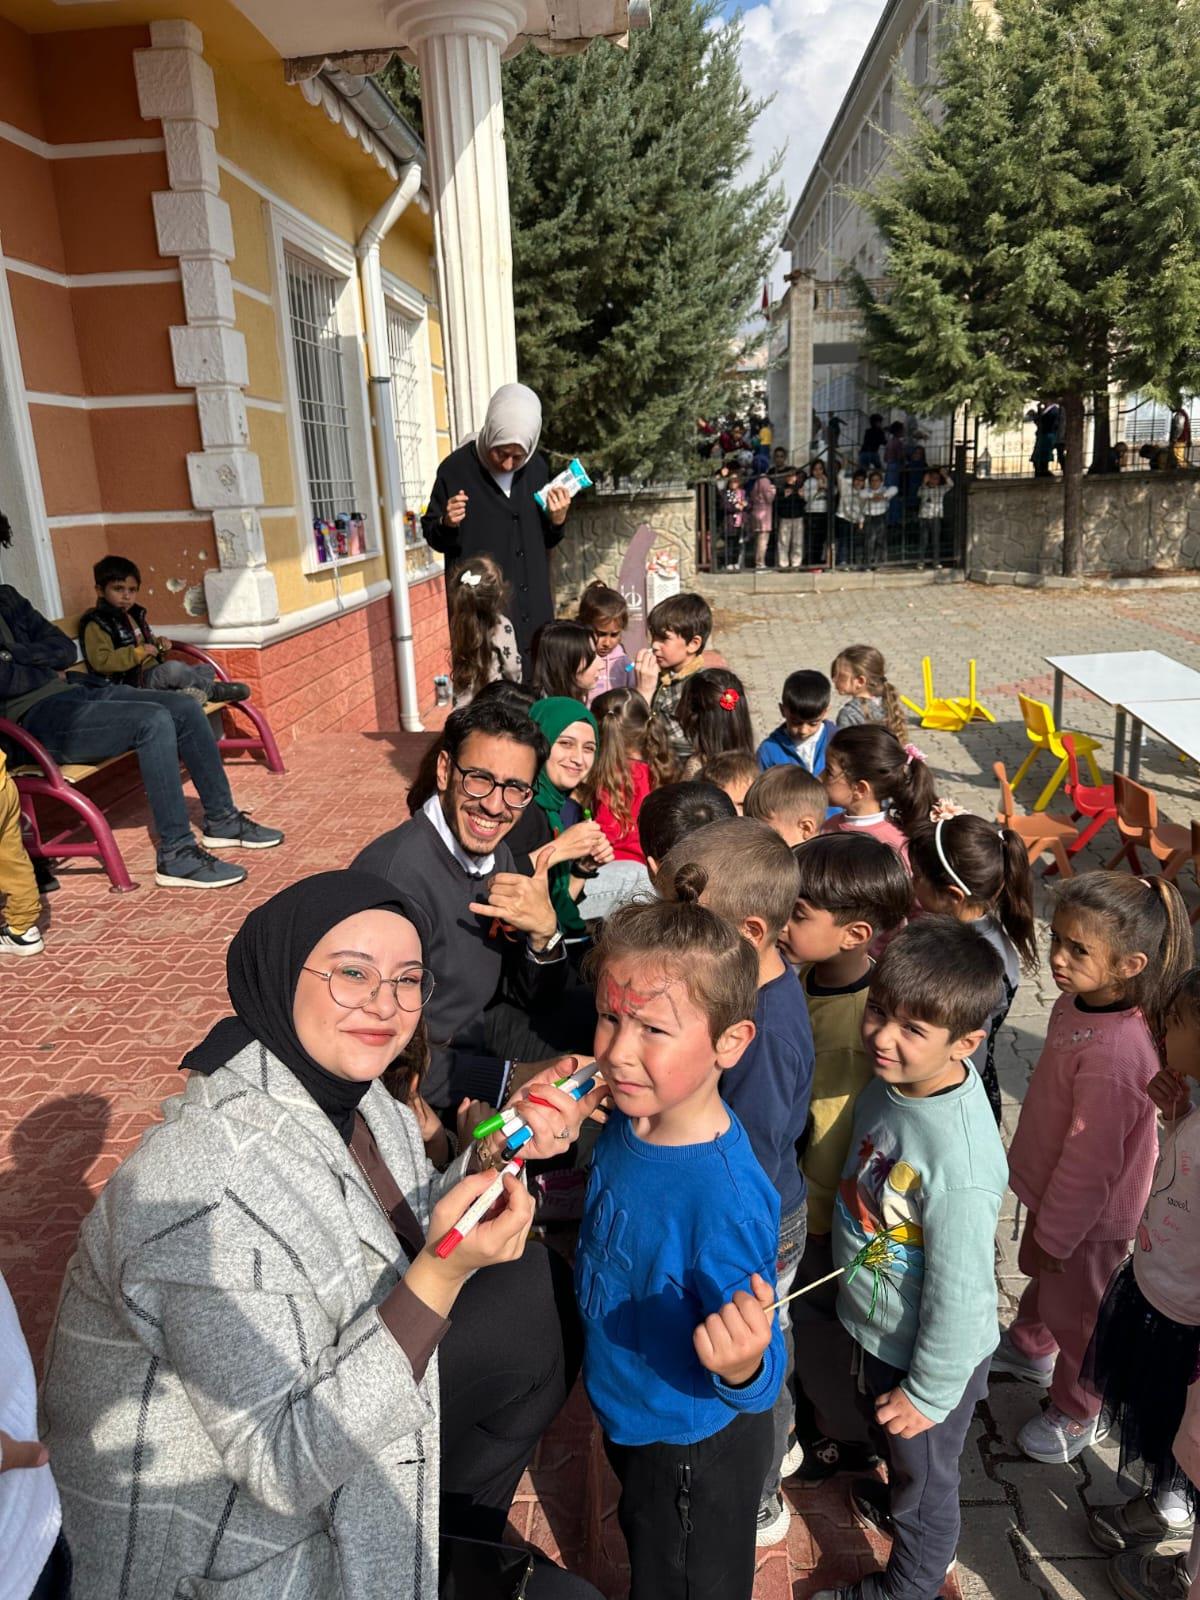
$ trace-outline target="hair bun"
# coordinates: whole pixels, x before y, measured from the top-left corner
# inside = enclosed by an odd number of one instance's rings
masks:
[[[682,865],[676,873],[673,888],[676,901],[687,904],[699,904],[701,897],[709,883],[709,873],[698,863],[690,862]]]

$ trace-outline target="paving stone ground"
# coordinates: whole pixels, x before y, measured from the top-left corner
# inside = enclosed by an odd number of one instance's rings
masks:
[[[79,1223],[107,1178],[155,1118],[160,1100],[178,1088],[178,1058],[226,1008],[223,969],[226,944],[250,908],[296,877],[345,864],[362,844],[405,815],[403,796],[426,740],[418,735],[378,734],[328,737],[294,746],[282,777],[245,762],[232,773],[239,802],[288,832],[282,849],[246,856],[251,877],[237,889],[203,895],[156,889],[143,805],[134,793],[113,813],[119,840],[141,889],[120,897],[90,867],[63,870],[63,890],[48,901],[46,956],[4,964],[0,1013],[0,1262],[38,1357]],[[820,593],[753,592],[752,582],[708,580],[718,619],[717,644],[746,683],[760,733],[770,729],[783,676],[799,665],[826,669],[839,646],[864,640],[883,648],[896,686],[919,699],[921,655],[932,652],[939,692],[965,693],[967,659],[979,658],[979,694],[999,720],[956,735],[918,733],[945,793],[984,813],[995,803],[990,764],[1001,756],[1013,772],[1027,748],[1017,715],[1017,689],[1050,698],[1045,654],[1154,647],[1200,669],[1200,594],[1149,591],[1130,594],[983,589],[956,583]],[[1016,1429],[1038,1407],[1037,1393],[1007,1380],[995,1384],[972,1429],[963,1463],[964,1528],[956,1582],[966,1600],[1022,1600],[1040,1594],[1088,1600],[1109,1594],[1102,1560],[1086,1539],[1085,1508],[1122,1498],[1106,1444],[1065,1468],[1026,1463],[1013,1444]],[[514,1528],[599,1582],[613,1600],[624,1594],[622,1543],[586,1403],[578,1391],[535,1457],[514,1507]],[[790,1492],[794,1515],[787,1543],[761,1554],[755,1600],[798,1599],[871,1569],[884,1555],[849,1518],[842,1487]],[[1004,1030],[998,1060],[1010,1131],[1041,1042],[1052,994],[1044,983],[1024,982]],[[1149,740],[1142,769],[1173,822],[1200,813],[1196,768]],[[1103,739],[1102,766],[1111,752],[1111,713],[1068,686],[1064,722]],[[1020,1291],[1011,1206],[1001,1219],[999,1267],[1006,1316]],[[1095,867],[1116,846],[1102,835],[1080,862]],[[1029,805],[1037,791],[1031,776],[1020,796]],[[1184,890],[1194,904],[1198,891],[1185,871]]]

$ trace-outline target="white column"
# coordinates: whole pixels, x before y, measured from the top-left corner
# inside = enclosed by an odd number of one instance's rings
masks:
[[[499,385],[517,379],[517,363],[512,291],[512,260],[500,71],[501,55],[524,28],[527,6],[522,0],[398,0],[389,15],[418,59],[438,253],[443,338],[446,345],[452,431],[456,442],[481,425],[489,397]]]
[[[788,302],[789,331],[788,370],[790,446],[794,459],[800,459],[808,450],[812,428],[813,388],[814,280],[811,274],[795,270],[785,276],[789,285]]]

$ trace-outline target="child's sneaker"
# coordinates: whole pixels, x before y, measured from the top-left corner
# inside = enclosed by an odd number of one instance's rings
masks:
[[[1039,1387],[1046,1388],[1051,1383],[1055,1361],[1054,1357],[1043,1357],[1027,1356],[1016,1348],[1011,1341],[1008,1330],[1001,1332],[999,1344],[991,1359],[990,1368],[991,1375],[1008,1374]]]
[[[1093,1508],[1088,1512],[1088,1530],[1093,1543],[1108,1555],[1155,1546],[1165,1540],[1190,1538],[1194,1521],[1183,1509],[1177,1518],[1172,1519],[1160,1510],[1149,1493],[1141,1493],[1123,1504]]]
[[[781,1493],[776,1492],[761,1503],[757,1518],[756,1547],[761,1548],[778,1544],[786,1537],[789,1529],[791,1515],[790,1510]]]
[[[1050,1404],[1043,1412],[1029,1420],[1018,1432],[1017,1445],[1031,1459],[1046,1463],[1069,1463],[1095,1442],[1097,1430],[1097,1418],[1083,1422],[1075,1421],[1054,1404]]]
[[[208,699],[213,702],[220,703],[236,703],[249,699],[251,692],[250,687],[246,684],[241,682],[217,680],[212,685],[208,694]]]
[[[862,1526],[891,1538],[893,1533],[889,1486],[877,1478],[856,1479],[850,1488],[850,1502],[852,1513]]]
[[[1113,1588],[1121,1600],[1186,1600],[1190,1585],[1184,1556],[1153,1555],[1139,1550],[1129,1550],[1115,1556],[1108,1562],[1108,1575]]]
[[[822,1482],[839,1473],[848,1471],[861,1473],[870,1471],[880,1463],[880,1457],[868,1446],[862,1443],[841,1441],[824,1436],[803,1446],[803,1459],[797,1473],[798,1480],[803,1483],[813,1484]]]
[[[206,850],[194,845],[159,860],[155,875],[156,885],[167,887],[187,887],[203,889],[219,889],[243,882],[247,876],[245,869],[219,860]]]
[[[781,1464],[781,1478],[786,1479],[798,1472],[805,1462],[805,1447],[797,1438],[793,1437]]]
[[[18,933],[5,926],[0,926],[0,954],[7,954],[19,956],[32,956],[44,952],[44,942],[41,934],[36,925],[23,933]]]

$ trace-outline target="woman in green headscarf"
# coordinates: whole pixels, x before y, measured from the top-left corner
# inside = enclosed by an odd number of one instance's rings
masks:
[[[579,807],[570,797],[589,775],[597,754],[599,734],[595,717],[580,701],[565,697],[551,697],[535,702],[528,714],[545,735],[551,750],[537,777],[534,797],[555,838],[580,819]],[[587,933],[576,904],[585,886],[585,879],[573,876],[570,861],[562,861],[549,869],[550,893],[564,937],[579,939]]]

